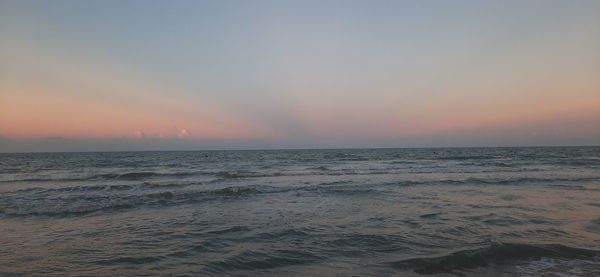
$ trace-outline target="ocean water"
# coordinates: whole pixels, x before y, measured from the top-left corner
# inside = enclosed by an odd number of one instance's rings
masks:
[[[389,276],[600,276],[600,147],[565,147],[561,148],[478,148],[232,151],[73,153],[0,154],[0,276],[151,276],[155,275],[198,276]]]

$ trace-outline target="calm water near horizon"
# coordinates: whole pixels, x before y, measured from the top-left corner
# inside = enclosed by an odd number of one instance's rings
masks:
[[[349,276],[423,275],[444,276],[600,276],[600,147],[526,147],[522,148],[458,148],[313,150],[213,151],[0,154],[0,276],[146,276],[150,275],[203,276]]]

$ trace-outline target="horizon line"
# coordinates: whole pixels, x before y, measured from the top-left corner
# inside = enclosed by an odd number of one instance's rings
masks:
[[[257,148],[235,149],[193,149],[183,150],[185,149],[177,150],[115,150],[93,151],[42,151],[20,152],[6,152],[0,151],[0,154],[49,154],[54,153],[58,154],[63,153],[114,153],[137,152],[205,152],[252,151],[303,151],[326,150],[374,150],[397,149],[454,149],[469,148],[473,149],[482,148],[577,148],[600,147],[600,143],[599,145],[531,145],[527,146],[523,145],[519,146],[431,146],[409,147],[359,147],[323,148]]]

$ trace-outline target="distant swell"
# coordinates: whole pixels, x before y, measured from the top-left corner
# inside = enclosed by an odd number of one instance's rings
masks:
[[[86,176],[76,176],[64,178],[57,177],[53,178],[52,177],[26,178],[10,180],[0,180],[0,183],[19,182],[44,182],[53,181],[57,182],[80,181],[105,180],[141,180],[149,178],[164,177],[171,177],[175,178],[180,177],[185,177],[199,175],[205,175],[201,172],[176,172],[168,173],[154,172],[149,171],[145,172],[139,172],[117,173],[108,173],[94,174]]]
[[[202,182],[172,182],[164,184],[160,183],[156,183],[144,182],[144,183],[132,185],[97,185],[77,186],[73,186],[57,188],[49,188],[35,187],[13,191],[12,193],[26,193],[45,194],[52,193],[75,192],[97,192],[102,191],[106,192],[115,191],[129,191],[140,190],[157,189],[176,188],[180,188],[195,185],[202,185]]]
[[[577,248],[562,245],[554,244],[528,245],[530,244],[494,244],[490,246],[480,249],[459,251],[445,256],[426,258],[415,258],[391,263],[391,266],[402,269],[411,269],[415,272],[425,274],[446,273],[450,273],[457,270],[462,270],[486,266],[492,264],[499,264],[508,263],[520,260],[547,258],[560,258],[573,259],[592,258],[600,255],[600,250],[596,250]]]
[[[401,181],[394,183],[390,183],[387,185],[402,185],[406,186],[415,185],[503,185],[526,184],[536,184],[551,185],[558,183],[574,183],[581,182],[600,181],[600,177],[590,177],[568,178],[545,178],[523,177],[521,178],[509,178],[505,179],[499,178],[478,178],[456,179],[437,180],[417,181]]]
[[[305,185],[283,186],[252,185],[205,189],[215,184],[211,181],[189,181],[147,182],[136,184],[103,184],[84,186],[72,186],[56,188],[48,188],[36,187],[0,193],[0,215],[9,216],[69,216],[86,214],[100,211],[111,212],[145,206],[167,206],[207,201],[215,199],[244,197],[263,194],[294,192],[313,195],[328,195],[338,197],[370,197],[380,195],[385,195],[385,191],[391,186],[448,185],[476,184],[493,185],[506,185],[532,182],[555,186],[557,182],[563,182],[587,180],[597,180],[597,178],[583,178],[561,179],[520,178],[508,179],[483,179],[473,178],[453,180],[425,181],[402,181],[385,183],[361,184],[355,184],[351,181],[342,181]],[[242,178],[253,175],[248,172],[228,172],[226,176],[230,178]],[[126,178],[138,178],[142,176],[155,175],[142,172],[120,174]],[[490,224],[502,224],[490,221]]]
[[[0,183],[25,182],[37,183],[50,182],[58,182],[111,181],[143,181],[155,179],[168,180],[175,180],[190,177],[205,176],[201,179],[212,178],[217,182],[225,180],[230,180],[252,178],[263,178],[287,176],[288,177],[319,176],[358,176],[381,175],[402,175],[402,172],[395,171],[394,169],[386,170],[374,170],[356,171],[351,169],[335,170],[322,166],[318,166],[304,172],[293,171],[271,172],[260,172],[245,170],[217,171],[195,171],[173,172],[162,172],[146,171],[119,173],[104,173],[80,176],[62,177],[46,177],[27,178],[8,180],[0,180]],[[493,178],[482,178],[476,177],[464,179],[424,180],[409,180],[401,181],[397,184],[408,185],[416,185],[425,184],[440,185],[483,184],[494,185],[531,184],[539,184],[550,185],[558,183],[591,182],[600,182],[600,176],[594,175],[590,176],[568,177],[547,177],[543,176],[527,177]],[[201,178],[187,178],[190,179],[199,179]]]
[[[163,190],[172,187],[165,185],[143,184],[139,186],[118,185],[85,187],[74,187],[48,190],[40,189],[35,189],[24,191],[19,191],[20,194],[0,198],[0,215],[12,217],[19,216],[50,216],[55,217],[78,216],[100,211],[111,212],[142,207],[160,207],[208,201],[222,199],[233,199],[261,194],[282,193],[293,191],[310,193],[338,195],[342,196],[367,195],[375,192],[369,189],[357,188],[353,186],[347,187],[337,186],[346,183],[340,182],[333,182],[316,185],[289,187],[255,186],[239,186],[208,190],[192,190],[188,191],[170,190]],[[57,192],[66,193],[60,197],[48,197],[47,192]]]
[[[141,207],[161,207],[212,200],[225,197],[238,197],[260,193],[260,191],[251,187],[228,187],[223,189],[200,191],[183,192],[171,191],[147,191],[143,194],[90,194],[89,191],[82,194],[66,195],[59,198],[48,198],[43,195],[39,197],[8,198],[0,203],[0,215],[12,217],[31,216],[45,216],[58,217],[79,216],[97,212],[112,212],[131,209]]]
[[[215,173],[216,177],[227,179],[249,178],[264,177],[284,176],[283,175],[282,173],[273,173],[271,174],[261,173],[250,171],[223,171]]]
[[[129,172],[131,173],[117,174],[115,177],[115,174],[109,174],[102,177],[106,177],[110,178],[114,177],[114,179],[131,180],[136,180],[153,177],[160,177],[164,176],[171,177],[183,177],[197,175],[197,173],[189,172],[164,173],[152,172]]]

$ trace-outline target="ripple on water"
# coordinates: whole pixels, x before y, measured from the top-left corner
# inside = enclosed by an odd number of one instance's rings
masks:
[[[238,271],[249,271],[270,269],[287,266],[298,265],[303,265],[325,261],[327,259],[304,251],[296,250],[278,250],[266,252],[264,251],[251,251],[247,250],[240,253],[225,257],[220,261],[209,262],[205,269],[207,272],[216,273],[228,273]]]

